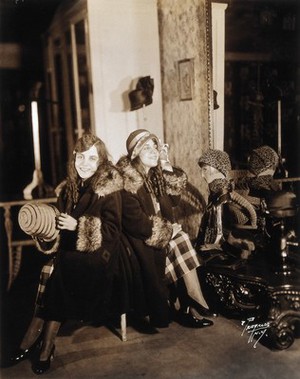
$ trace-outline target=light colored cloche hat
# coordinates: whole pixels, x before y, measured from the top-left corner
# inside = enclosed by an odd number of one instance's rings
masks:
[[[138,155],[142,149],[145,143],[151,139],[158,143],[159,145],[159,142],[158,137],[147,130],[145,129],[137,129],[131,133],[127,139],[126,144],[128,155],[131,160],[138,156]]]

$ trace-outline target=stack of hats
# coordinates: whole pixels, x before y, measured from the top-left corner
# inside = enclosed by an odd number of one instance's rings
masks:
[[[18,221],[21,229],[27,234],[34,238],[38,238],[48,242],[52,241],[56,238],[60,231],[56,227],[56,218],[59,212],[55,206],[41,203],[35,202],[25,204],[20,210],[18,216]]]
[[[249,169],[253,174],[257,176],[258,175],[262,172],[270,168],[276,168],[279,162],[279,157],[277,153],[270,147],[266,145],[264,145],[253,150],[249,158]]]
[[[220,150],[214,149],[210,149],[200,157],[198,161],[198,164],[201,168],[201,166],[206,165],[213,167],[219,171],[226,177],[231,169],[231,164],[229,156],[226,152]]]
[[[152,103],[152,99],[154,88],[154,80],[150,76],[146,76],[139,79],[135,90],[131,91],[129,94],[129,98],[131,106],[131,111],[139,109]]]

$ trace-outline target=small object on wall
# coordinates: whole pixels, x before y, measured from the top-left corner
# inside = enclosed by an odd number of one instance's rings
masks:
[[[129,98],[131,106],[131,111],[140,109],[141,108],[145,106],[147,106],[151,104],[153,100],[152,98],[154,89],[154,79],[149,76],[147,76],[139,79],[136,86],[136,89],[130,92],[129,93]]]
[[[216,90],[213,90],[213,94],[214,102],[213,109],[216,110],[220,107],[217,101],[217,96],[218,94]]]
[[[181,101],[192,100],[194,95],[194,63],[193,59],[186,59],[178,61],[178,72],[179,96]]]

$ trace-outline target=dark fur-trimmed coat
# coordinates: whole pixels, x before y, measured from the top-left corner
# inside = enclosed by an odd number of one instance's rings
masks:
[[[165,283],[166,247],[171,239],[172,235],[172,223],[175,222],[173,215],[173,208],[179,201],[181,192],[185,187],[187,180],[185,173],[181,170],[174,168],[174,172],[164,172],[164,178],[166,185],[166,190],[167,194],[158,199],[160,206],[161,215],[157,215],[154,208],[151,195],[147,190],[142,175],[132,166],[128,157],[122,157],[117,164],[117,167],[120,171],[123,177],[124,183],[124,188],[122,192],[122,215],[123,237],[126,243],[136,254],[141,267],[149,315],[153,324],[157,326],[167,326],[169,320],[168,297],[168,292]]]
[[[121,196],[120,192],[123,187],[123,181],[118,171],[110,165],[99,168],[92,178],[86,181],[81,189],[78,202],[74,205],[70,215],[78,221],[76,231],[61,230],[58,239],[50,249],[40,244],[39,248],[47,253],[57,251],[54,266],[54,270],[47,282],[44,297],[44,308],[45,316],[55,320],[74,319],[90,321],[100,319],[105,316],[110,304],[115,276],[118,268],[118,259],[120,248],[121,222]],[[63,187],[59,196],[57,206],[60,212],[65,212],[67,201],[65,194],[66,187]]]

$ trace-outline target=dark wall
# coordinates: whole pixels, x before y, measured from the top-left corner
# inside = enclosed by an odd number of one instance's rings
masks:
[[[281,103],[282,155],[285,160],[290,175],[300,175],[298,145],[299,147],[300,114],[299,109],[300,87],[300,62],[299,58],[300,34],[300,2],[295,0],[279,1],[231,0],[226,11],[226,51],[225,74],[225,150],[230,154],[235,168],[245,168],[249,151],[263,144],[267,144],[278,150],[278,99]]]
[[[0,68],[0,181],[0,201],[15,200],[23,197],[22,191],[25,186],[31,182],[34,168],[33,144],[31,131],[30,102],[33,98],[32,90],[36,82],[44,82],[44,67],[42,47],[42,35],[48,27],[56,9],[61,1],[57,0],[37,0],[15,1],[6,0],[0,2],[0,43],[18,43],[22,51],[21,65],[16,69],[10,69]],[[45,117],[41,117],[40,123],[41,142],[47,137],[45,131]],[[48,144],[43,144],[43,154],[46,158],[49,153],[45,150]],[[43,109],[46,103],[40,103],[41,115],[45,116]],[[43,162],[47,173],[47,159]]]

